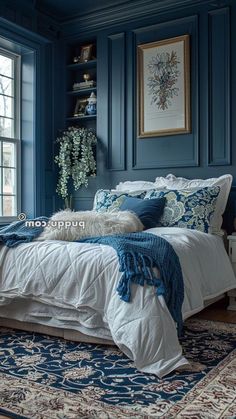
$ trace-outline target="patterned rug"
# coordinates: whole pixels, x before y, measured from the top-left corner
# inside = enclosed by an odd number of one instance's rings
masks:
[[[133,363],[116,348],[89,344],[78,344],[43,335],[0,328],[0,414],[13,418],[42,419],[77,419],[81,418],[118,419],[128,418],[133,419],[155,418],[176,419],[223,418],[231,419],[236,418],[236,324],[230,324],[194,319],[186,322],[185,331],[182,343],[185,356],[191,361],[191,366],[187,369],[170,374],[162,379],[158,379],[155,375],[140,373],[134,367]]]

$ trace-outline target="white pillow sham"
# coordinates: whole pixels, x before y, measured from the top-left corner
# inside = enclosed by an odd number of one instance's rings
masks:
[[[155,188],[155,184],[154,182],[146,181],[124,181],[126,182],[121,182],[117,185],[113,191],[128,192],[132,192],[148,190],[153,189]]]
[[[221,230],[222,222],[223,221],[222,216],[225,210],[233,178],[231,174],[223,175],[217,178],[201,179],[188,179],[181,177],[177,177],[172,174],[170,174],[165,177],[157,177],[155,180],[155,189],[162,187],[169,189],[174,189],[178,190],[185,189],[192,190],[190,189],[202,188],[210,186],[220,186],[220,191],[216,201],[216,207],[211,219],[211,232],[214,234],[221,234]]]

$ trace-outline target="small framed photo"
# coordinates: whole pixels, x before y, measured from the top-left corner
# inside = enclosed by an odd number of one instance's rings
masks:
[[[86,112],[86,106],[88,102],[88,100],[84,98],[83,99],[79,98],[78,100],[77,98],[76,107],[75,105],[74,115],[72,116],[76,117],[80,116],[84,116]]]
[[[90,45],[86,45],[81,47],[80,58],[80,62],[82,62],[83,63],[88,61],[91,60],[92,56],[92,52],[93,44],[88,44]]]

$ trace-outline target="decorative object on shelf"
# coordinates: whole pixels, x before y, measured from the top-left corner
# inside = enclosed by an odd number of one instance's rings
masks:
[[[97,142],[97,138],[93,130],[85,128],[70,126],[68,129],[63,131],[56,141],[59,145],[59,150],[58,155],[55,156],[55,162],[59,168],[59,177],[56,191],[65,201],[65,208],[70,208],[72,197],[68,190],[68,183],[71,179],[75,191],[83,186],[87,187],[89,177],[96,175],[96,163],[94,155],[94,147]]]
[[[92,56],[92,52],[93,44],[88,44],[90,45],[86,45],[81,47],[80,58],[80,62],[85,63],[90,60],[91,60]]]
[[[138,138],[168,135],[186,133],[190,132],[190,112],[189,49],[189,35],[184,35],[178,37],[167,39],[161,41],[138,45],[137,55],[138,63],[137,85],[138,87]]]
[[[88,102],[86,106],[86,114],[89,115],[96,115],[97,109],[97,100],[96,96],[94,92],[93,91],[88,99]]]
[[[74,83],[73,85],[73,89],[74,91],[82,89],[91,88],[96,86],[96,82],[92,80],[91,81],[85,82]]]
[[[76,102],[76,104],[73,116],[76,117],[80,116],[84,116],[86,113],[86,106],[88,102],[88,99],[84,98],[78,98]]]
[[[90,74],[88,73],[84,73],[83,76],[84,81],[87,83],[88,82],[90,78]]]
[[[73,63],[75,63],[75,64],[79,62],[80,62],[80,56],[74,56],[73,59]]]
[[[90,80],[90,74],[88,73],[84,73],[83,76],[84,81],[82,82],[74,83],[73,86],[73,90],[77,90],[82,89],[94,87],[96,84],[97,83],[93,80]]]

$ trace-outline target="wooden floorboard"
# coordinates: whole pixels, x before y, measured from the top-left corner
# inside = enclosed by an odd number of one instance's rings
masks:
[[[207,320],[218,321],[226,322],[231,323],[236,323],[236,311],[233,311],[227,310],[228,302],[228,298],[226,297],[203,310],[199,313],[192,317],[194,318],[198,318]]]

